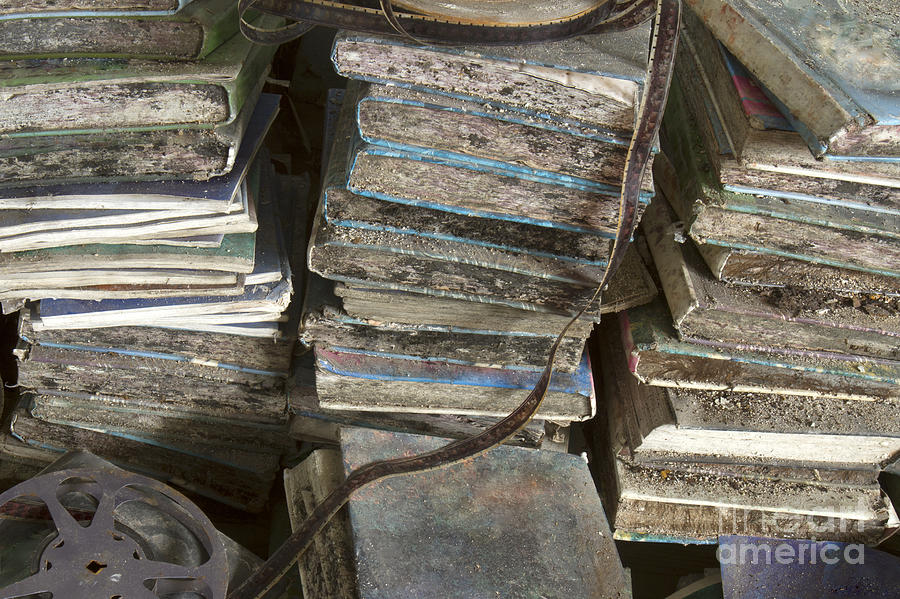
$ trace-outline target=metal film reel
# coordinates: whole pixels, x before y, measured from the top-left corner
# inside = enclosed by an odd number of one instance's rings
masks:
[[[126,471],[88,454],[74,454],[74,458],[67,456],[60,462],[92,462],[91,467],[69,468],[43,473],[0,494],[0,515],[12,522],[39,523],[38,531],[19,535],[19,547],[30,567],[16,574],[14,581],[0,588],[0,599],[219,599],[225,598],[229,575],[225,546],[215,528],[203,512],[182,494],[153,479]],[[14,541],[6,533],[1,544]]]

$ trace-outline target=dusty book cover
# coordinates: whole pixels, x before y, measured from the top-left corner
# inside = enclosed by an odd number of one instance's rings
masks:
[[[786,106],[793,115],[810,129],[815,143],[809,145],[819,154],[898,156],[897,88],[899,51],[893,38],[897,14],[886,6],[831,0],[809,4],[767,0],[690,0],[686,3],[712,31]]]
[[[446,361],[458,364],[489,367],[518,367],[541,368],[546,363],[550,347],[556,339],[556,335],[535,335],[526,333],[476,329],[468,327],[454,328],[426,323],[407,325],[399,323],[366,321],[351,317],[341,310],[339,300],[333,293],[334,283],[313,275],[308,286],[300,337],[304,342],[322,347],[333,347],[363,351],[376,355],[403,357],[407,359]],[[556,367],[562,372],[573,372],[579,365],[587,335],[577,336],[572,335],[563,339],[557,352]]]
[[[625,579],[588,467],[581,458],[563,453],[502,446],[483,455],[449,467],[373,485],[354,495],[348,506],[354,542],[360,596],[368,599],[416,597],[423,588],[441,588],[442,596],[462,599],[475,596],[527,597],[534,593],[548,597],[572,596],[606,598],[625,597]],[[345,428],[342,435],[342,453],[346,473],[370,461],[436,449],[447,442],[443,439]],[[476,499],[480,497],[491,497],[490,505]],[[397,556],[416,556],[398,561]],[[446,539],[434,544],[434,538]],[[460,510],[462,504],[472,508]]]
[[[658,185],[673,205],[681,203],[675,210],[680,214],[690,215],[685,222],[686,231],[699,242],[744,249],[759,248],[771,254],[792,257],[806,257],[822,264],[847,267],[878,274],[897,275],[899,271],[892,267],[900,258],[900,233],[897,226],[900,212],[888,206],[869,206],[854,202],[825,201],[821,198],[794,197],[790,200],[765,195],[762,191],[756,194],[740,193],[724,188],[717,180],[695,131],[690,128],[690,121],[673,109],[666,121],[666,153],[674,163],[670,171],[661,159],[656,169]],[[847,246],[854,246],[855,252],[846,252]]]
[[[617,351],[614,329],[606,343],[599,346],[602,373],[597,409],[606,417],[595,420],[587,430],[589,452],[593,469],[603,493],[607,510],[618,539],[679,541],[688,543],[709,542],[722,533],[748,531],[764,535],[776,521],[791,524],[780,533],[803,536],[834,518],[842,518],[847,525],[840,528],[818,529],[833,539],[870,541],[879,538],[893,511],[877,484],[878,469],[900,448],[896,438],[703,429],[693,429],[674,425],[676,414],[666,396],[674,391],[640,384],[630,374],[626,357]]]
[[[741,103],[735,93],[735,79],[719,44],[702,26],[688,18],[681,35],[683,45],[690,51],[679,53],[676,59],[673,83],[674,97],[683,97],[675,103],[683,103],[692,115],[720,178],[726,186],[770,191],[772,195],[789,199],[799,194],[826,197],[839,202],[855,201],[863,205],[872,204],[897,208],[896,188],[900,173],[897,161],[886,157],[876,157],[869,160],[853,160],[826,156],[817,160],[810,152],[802,133],[806,131],[802,125],[793,120],[788,131],[781,127],[759,128],[752,126],[753,121],[741,108]],[[766,98],[778,103],[778,99],[770,94]]]
[[[674,423],[681,429],[704,431],[748,431],[782,433],[816,433],[847,436],[846,441],[859,441],[850,436],[900,437],[900,424],[895,417],[900,397],[845,399],[821,394],[788,394],[775,391],[747,390],[753,379],[742,377],[737,369],[728,373],[733,378],[725,379],[733,387],[719,388],[699,388],[684,380],[673,383],[646,379],[629,369],[629,361],[635,357],[625,349],[620,326],[616,319],[609,319],[600,324],[599,333],[592,341],[590,350],[603,366],[604,376],[610,377],[610,391],[605,398],[610,415],[623,420],[629,446],[636,447],[656,428]],[[777,380],[777,369],[771,369],[773,382]]]
[[[715,278],[726,282],[767,287],[796,287],[813,290],[830,290],[837,293],[894,296],[900,294],[900,278],[886,274],[881,274],[810,261],[813,256],[800,256],[792,257],[745,247],[732,247],[725,245],[718,245],[715,233],[709,232],[706,242],[693,238],[698,250]],[[655,181],[660,197],[666,200],[677,216],[682,226],[693,223],[695,218],[694,207],[689,196],[682,192],[681,182],[674,168],[664,155],[659,155],[654,168]]]
[[[241,36],[236,35],[202,60],[177,62],[148,61],[136,59],[99,59],[81,58],[34,61],[12,60],[0,64],[0,87],[9,97],[0,107],[0,132],[10,136],[29,137],[70,130],[132,129],[179,125],[183,127],[208,127],[233,121],[268,70],[275,48],[253,44]],[[278,19],[265,17],[264,24],[277,25]],[[124,102],[129,110],[120,110]]]
[[[673,328],[670,312],[661,300],[651,304],[620,313],[619,320],[631,370],[641,382],[656,385],[697,389],[745,391],[855,400],[894,399],[900,397],[900,364],[891,360],[878,360],[838,353],[812,352],[748,345],[703,342],[699,340],[681,341]]]
[[[60,453],[76,448],[88,451],[126,468],[143,473],[173,484],[193,494],[211,498],[231,506],[253,512],[264,509],[277,467],[271,473],[259,474],[196,457],[184,452],[150,445],[122,437],[115,437],[94,431],[49,423],[33,417],[21,403],[12,416],[10,431],[14,437],[30,445]]]
[[[589,126],[628,136],[633,128],[638,101],[646,72],[649,29],[647,24],[626,31],[582,36],[559,42],[518,46],[492,47],[465,46],[454,48],[447,46],[421,47],[401,39],[340,32],[336,39],[331,55],[337,71],[344,76],[379,83],[387,83],[492,105],[558,123],[560,127]]]
[[[900,336],[896,307],[890,298],[845,297],[826,291],[736,287],[715,280],[692,243],[676,243],[671,212],[663,201],[650,206],[643,224],[675,325],[681,337],[742,344],[752,344],[817,352],[836,352],[894,360],[900,358],[896,344]]]
[[[370,85],[362,87],[356,111],[356,121],[363,141],[378,145],[415,149],[444,156],[454,156],[486,164],[496,164],[531,175],[541,175],[547,178],[580,179],[616,185],[621,183],[629,139],[586,127],[561,130],[551,122],[483,104],[395,86]],[[652,183],[648,172],[642,188],[652,191]]]
[[[128,205],[128,196],[147,193],[151,199],[177,205],[181,197],[199,198],[210,203],[228,182],[228,176],[235,171],[240,180],[277,112],[279,96],[260,93],[263,81],[259,81],[234,121],[210,128],[184,128],[179,126],[133,130],[116,130],[96,132],[66,132],[34,136],[12,136],[0,138],[0,173],[3,177],[0,205],[7,207],[33,206],[27,200],[34,199],[37,206],[58,194],[60,203],[75,199],[77,207],[90,207],[91,200],[77,201],[87,195],[105,197],[102,207]],[[156,183],[153,191],[142,189],[137,181],[167,181],[163,184]],[[155,201],[145,201],[140,207],[154,206]],[[222,203],[214,203],[215,208],[222,211]],[[202,185],[207,185],[206,191],[196,190]]]
[[[502,418],[509,414],[536,385],[541,373],[536,370],[474,367],[434,361],[430,362],[368,355],[354,352],[315,347],[316,363],[316,388],[320,405],[328,409],[433,414],[461,414]],[[596,411],[590,362],[586,353],[578,370],[573,373],[557,372],[552,378],[545,399],[537,413],[538,418],[560,422],[589,419]]]
[[[0,20],[0,56],[7,58],[47,58],[83,56],[189,60],[203,58],[238,31],[237,4],[234,0],[195,0],[180,7],[175,2],[175,12],[151,11],[145,2],[131,10],[126,6],[116,8],[96,6],[81,1],[78,5],[90,10],[65,11],[61,5],[51,12],[41,14],[34,3],[21,7],[18,14],[13,6],[5,9]]]

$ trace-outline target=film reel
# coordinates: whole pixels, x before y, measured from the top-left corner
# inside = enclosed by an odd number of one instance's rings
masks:
[[[125,471],[87,453],[71,453],[60,459],[41,474],[0,494],[0,537],[4,546],[0,559],[0,599],[223,599],[229,582],[229,561],[224,540],[203,512],[181,493],[151,478]]]

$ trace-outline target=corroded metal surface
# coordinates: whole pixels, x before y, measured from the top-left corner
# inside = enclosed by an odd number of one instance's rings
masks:
[[[33,519],[46,515],[53,519],[44,543],[30,546],[39,549],[31,571],[12,576],[18,579],[0,589],[0,598],[12,599],[50,592],[54,599],[140,598],[149,599],[180,593],[203,599],[221,599],[225,595],[229,574],[225,547],[209,519],[183,495],[155,480],[125,471],[95,458],[92,466],[68,468],[45,473],[22,483],[0,495],[0,508],[8,519],[7,507],[19,508],[15,512]],[[172,552],[160,551],[160,539],[166,541],[174,537],[172,527],[198,542],[194,555],[180,555],[174,560]],[[40,509],[25,509],[37,505]]]

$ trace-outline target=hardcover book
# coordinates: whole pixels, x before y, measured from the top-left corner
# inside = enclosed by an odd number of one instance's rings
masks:
[[[828,289],[837,293],[894,296],[900,293],[900,278],[887,274],[881,274],[811,261],[814,257],[803,253],[771,251],[746,243],[756,237],[756,232],[745,232],[743,243],[720,244],[712,223],[707,223],[709,230],[704,241],[696,237],[692,238],[705,262],[715,277],[725,282],[780,288],[788,286],[814,290]],[[666,199],[682,223],[688,223],[688,232],[695,230],[692,224],[700,216],[695,215],[695,203],[683,191],[680,179],[665,155],[660,155],[655,163],[654,174],[659,196]],[[782,225],[777,235],[783,236],[792,223],[773,220],[767,224]],[[832,253],[829,261],[837,260],[838,264],[849,266],[845,252],[839,255]],[[713,201],[708,217],[719,212],[718,206]],[[829,236],[832,240],[838,235],[849,235],[848,231],[835,231]],[[696,211],[702,214],[707,207],[696,206]],[[696,183],[683,186],[691,190],[698,187]],[[884,264],[879,264],[877,270],[883,270]],[[761,231],[760,235],[766,235],[769,231]],[[712,194],[712,198],[718,198],[718,194]],[[858,225],[851,223],[849,229]],[[812,244],[819,243],[814,238]]]
[[[308,285],[301,339],[318,347],[328,347],[360,351],[372,355],[390,356],[474,366],[543,369],[551,346],[556,339],[555,335],[533,335],[492,330],[480,330],[467,327],[454,328],[426,323],[407,325],[401,323],[366,321],[351,317],[340,310],[338,298],[333,295],[333,283],[313,275]],[[586,336],[570,336],[564,338],[557,352],[556,367],[562,372],[572,372],[579,366]]]
[[[146,269],[150,268],[222,271],[245,274],[253,271],[256,240],[256,235],[252,233],[225,235],[218,247],[201,247],[197,248],[159,245],[144,245],[130,244],[116,245],[94,244],[5,253],[0,253],[0,272],[4,275],[15,273],[25,273],[82,269]]]
[[[487,453],[452,466],[389,481],[381,481],[353,495],[347,506],[356,560],[357,591],[362,599],[419,597],[423,588],[441,588],[441,596],[454,599],[495,596],[518,598],[531,595],[555,597],[625,598],[627,584],[588,467],[580,457],[564,453],[500,446]],[[341,447],[346,474],[370,461],[429,451],[446,444],[446,439],[347,428],[342,432]],[[492,497],[486,504],[473,498]]]
[[[456,328],[475,328],[481,330],[491,330],[528,333],[538,335],[557,335],[570,319],[567,315],[542,312],[537,315],[530,312],[495,304],[394,290],[382,289],[338,283],[335,287],[335,293],[341,300],[343,310],[351,317],[367,321],[400,323],[409,325],[426,324]],[[618,288],[615,275],[599,307],[601,313],[614,312],[624,309],[624,303],[619,302]],[[574,337],[588,336],[593,328],[593,319],[586,315],[570,326],[568,335]]]
[[[683,338],[696,338],[728,343],[749,344],[823,352],[837,352],[895,360],[899,359],[900,320],[896,308],[888,298],[867,298],[842,297],[828,291],[754,289],[746,287],[733,288],[714,279],[692,243],[677,243],[673,234],[673,223],[670,210],[664,202],[657,202],[648,208],[643,226],[676,328]]]
[[[51,59],[40,61],[6,60],[0,67],[0,88],[9,97],[0,107],[0,133],[16,137],[38,137],[52,132],[147,128],[171,126],[209,127],[232,122],[266,74],[275,48],[253,44],[240,35],[236,35],[203,60],[172,63],[131,59]],[[265,17],[265,24],[277,24],[278,20]],[[122,110],[123,102],[127,102],[128,110]]]
[[[143,2],[134,7],[105,7],[92,3],[79,2],[77,6],[88,10],[66,11],[57,6],[52,11],[42,12],[36,9],[35,3],[21,7],[19,13],[12,12],[13,7],[5,8],[0,19],[0,55],[4,58],[43,58],[84,56],[99,57],[122,57],[179,60],[201,59],[238,32],[237,0],[195,0],[180,8],[176,2],[173,7],[178,11],[146,11],[148,3]]]
[[[721,391],[726,390],[852,400],[897,400],[900,396],[900,362],[889,360],[877,360],[839,353],[813,352],[747,344],[712,343],[701,340],[679,340],[672,326],[672,318],[664,303],[659,300],[652,304],[620,313],[619,318],[631,370],[642,383],[662,386]]]
[[[780,0],[689,0],[687,4],[742,63],[780,99],[795,118],[806,125],[812,133],[810,146],[818,154],[890,157],[900,156],[897,90],[900,55],[895,39],[896,15],[885,6],[829,0],[810,4],[785,2]]]
[[[560,180],[579,179],[616,185],[621,182],[629,138],[589,128],[562,130],[552,122],[484,104],[395,86],[366,85],[359,92],[355,117],[362,140],[372,144],[431,153],[438,156],[455,156],[486,164],[502,164],[507,168],[518,169],[525,174]],[[643,189],[652,191],[649,168]]]
[[[498,47],[465,46],[453,48],[446,46],[421,47],[401,39],[342,32],[336,37],[331,57],[339,74],[376,83],[389,83],[421,91],[433,91],[445,96],[485,103],[532,117],[538,117],[557,123],[559,128],[590,127],[629,137],[633,128],[637,105],[646,73],[649,27],[645,24],[627,31],[582,36],[559,42],[529,45]]]
[[[883,156],[861,161],[827,156],[818,160],[812,155],[801,133],[806,129],[793,119],[791,131],[753,128],[754,119],[746,115],[738,97],[739,90],[729,67],[729,56],[722,53],[718,42],[703,25],[687,10],[681,35],[684,46],[694,51],[678,53],[674,89],[683,88],[685,102],[693,114],[701,134],[711,153],[710,157],[723,184],[741,189],[773,190],[771,194],[790,199],[793,194],[819,196],[839,201],[850,201],[897,209],[897,189],[900,178],[898,161]],[[781,99],[771,94],[767,96],[778,108]]]
[[[297,440],[339,445],[339,432],[342,427],[354,426],[387,431],[434,435],[461,439],[475,435],[497,422],[497,418],[484,417],[459,414],[429,414],[372,412],[360,410],[335,410],[324,408],[320,405],[316,389],[315,358],[313,350],[298,355],[292,363],[292,375],[287,382],[288,407],[290,414],[290,435]],[[533,418],[529,423],[513,435],[506,443],[527,447],[540,447],[545,439],[545,421]],[[560,427],[551,427],[558,432]]]
[[[45,209],[92,210],[154,210],[165,211],[178,210],[211,213],[229,213],[241,209],[242,184],[278,111],[280,96],[263,93],[251,110],[249,120],[234,154],[233,166],[228,172],[205,181],[186,179],[152,183],[131,181],[83,183],[42,184],[20,187],[0,188],[0,209],[36,210]],[[173,146],[167,146],[168,151],[174,154],[173,158],[192,164],[183,153],[176,151]],[[48,169],[43,169],[43,180],[56,178]],[[147,149],[139,145],[133,151],[142,151],[145,158]],[[77,147],[68,149],[73,154]]]
[[[263,84],[261,79],[234,121],[210,127],[185,127],[177,126],[133,130],[89,131],[1,136],[0,141],[0,172],[4,180],[3,189],[39,185],[66,185],[85,182],[96,183],[171,180],[204,180],[229,174],[233,167],[246,131],[259,104],[261,111],[257,118],[271,118],[273,107],[277,102],[272,96],[264,95],[260,101],[256,101]],[[177,191],[170,188],[157,188],[164,195]],[[2,192],[3,197],[20,193],[13,190]]]
[[[364,353],[316,348],[316,386],[320,405],[325,408],[399,413],[462,414],[503,418],[520,404],[538,381],[541,372],[508,368],[489,368],[368,355]],[[589,419],[594,413],[594,398],[590,362],[585,354],[576,373],[556,373],[551,380],[544,402],[538,412],[538,418],[560,422]]]
[[[472,211],[451,205],[429,205],[416,202],[398,202],[385,198],[374,198],[348,191],[348,170],[353,158],[354,121],[352,117],[355,106],[348,99],[335,126],[335,139],[328,162],[321,208],[323,217],[331,225],[372,232],[379,232],[418,237],[426,239],[461,243],[475,246],[472,251],[476,251],[480,248],[533,256],[539,261],[582,264],[594,267],[604,267],[609,250],[609,233],[593,231],[586,234],[556,227],[553,235],[547,235],[547,227],[515,218],[487,218]],[[508,179],[512,182],[518,181],[510,171]],[[350,83],[351,98],[355,86]],[[565,264],[555,267],[564,268]]]
[[[669,170],[662,164],[655,169],[660,187],[672,205],[683,204],[676,208],[676,213],[690,215],[684,222],[686,232],[699,242],[741,249],[753,249],[776,255],[807,259],[818,263],[891,276],[900,276],[900,269],[894,268],[900,259],[900,207],[864,205],[856,202],[797,196],[787,199],[764,194],[763,190],[755,194],[742,193],[723,188],[719,182],[688,116],[679,110],[677,101],[670,104],[666,119],[665,148],[675,168]],[[851,254],[845,250],[850,244],[856,249]],[[666,177],[676,177],[678,181],[666,181]]]
[[[738,429],[711,427],[724,409],[717,403],[709,414],[696,404],[693,419],[682,407],[693,404],[697,392],[641,386],[631,374],[614,326],[609,326],[595,345],[602,370],[602,396],[600,408],[606,417],[596,420],[588,435],[594,465],[617,538],[669,539],[684,542],[708,542],[721,534],[746,533],[807,538],[814,530],[820,539],[875,542],[896,524],[896,513],[877,483],[879,473],[900,449],[900,442],[890,418],[879,425],[890,427],[891,436],[881,436],[864,429],[884,414],[883,405],[866,414],[866,401],[856,401],[853,412],[844,414],[834,402],[819,403],[819,399],[803,398],[812,405],[793,414],[789,405],[779,406],[777,419],[764,415],[780,398],[738,393],[718,394],[718,402],[739,401],[742,405]],[[826,431],[809,423],[823,415]],[[841,420],[848,429],[863,423],[852,435],[839,424]],[[837,435],[826,432],[829,426],[837,428]],[[767,430],[777,420],[776,430]]]

